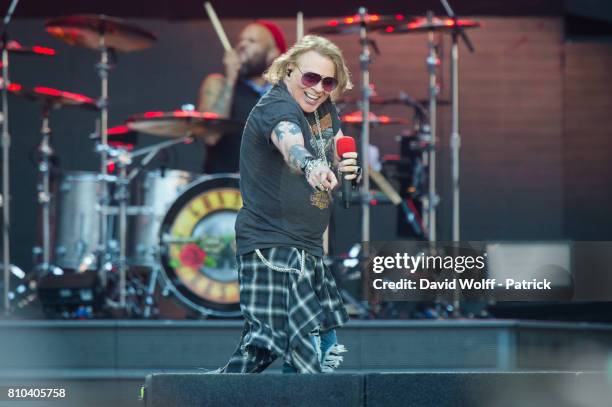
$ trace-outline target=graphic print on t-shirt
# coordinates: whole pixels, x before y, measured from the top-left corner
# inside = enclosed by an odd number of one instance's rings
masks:
[[[331,115],[328,111],[320,120],[323,142],[325,148],[325,152],[328,163],[331,163],[333,159],[332,152],[333,154],[333,141],[334,133]],[[319,135],[319,130],[315,120],[314,119],[314,114],[312,114],[312,120],[309,116],[309,121],[311,132],[310,145],[314,152],[319,155],[320,148],[317,144],[321,143],[321,139]]]
[[[328,111],[319,121],[320,123],[322,135],[319,135],[319,129],[313,114],[309,115],[309,121],[311,133],[310,142],[311,147],[318,157],[320,156],[320,149],[321,141],[322,139],[327,162],[331,165],[333,158],[333,150],[332,146],[334,133],[331,115]],[[310,195],[310,204],[322,210],[328,208],[331,202],[330,193],[326,191],[316,191]]]

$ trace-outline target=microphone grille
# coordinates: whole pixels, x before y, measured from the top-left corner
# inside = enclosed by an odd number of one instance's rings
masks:
[[[356,144],[354,138],[347,136],[342,136],[337,139],[336,146],[336,150],[338,157],[342,157],[344,153],[351,152],[356,152]]]

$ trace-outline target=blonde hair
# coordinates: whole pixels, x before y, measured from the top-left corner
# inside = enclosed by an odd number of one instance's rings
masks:
[[[265,72],[264,77],[269,83],[276,84],[285,78],[291,65],[297,65],[297,59],[302,55],[310,51],[314,51],[330,59],[333,63],[335,67],[335,76],[339,84],[333,93],[338,95],[347,90],[352,88],[350,73],[346,65],[341,51],[334,43],[323,37],[312,35],[306,35],[286,52],[275,59],[269,69]]]

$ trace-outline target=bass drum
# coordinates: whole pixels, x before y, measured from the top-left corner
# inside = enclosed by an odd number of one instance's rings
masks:
[[[190,308],[204,315],[231,317],[240,315],[238,279],[236,257],[235,232],[234,228],[237,214],[242,205],[242,198],[238,187],[240,178],[234,174],[220,174],[202,177],[190,184],[171,206],[163,220],[160,231],[160,260],[166,282],[178,299]]]
[[[140,183],[135,183],[132,193],[132,202],[134,206],[141,209],[137,215],[130,218],[129,229],[128,262],[129,266],[136,266],[152,268],[157,265],[158,238],[161,224],[168,209],[175,200],[196,177],[195,175],[185,171],[177,170],[155,170],[145,173]]]

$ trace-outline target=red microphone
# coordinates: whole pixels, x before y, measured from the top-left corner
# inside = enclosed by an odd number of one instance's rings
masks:
[[[337,139],[336,144],[336,150],[338,157],[342,160],[343,154],[350,152],[356,152],[356,146],[355,141],[352,137],[346,136],[342,136]],[[343,178],[342,183],[342,198],[345,208],[348,209],[350,205],[350,198],[351,184],[352,183]]]

